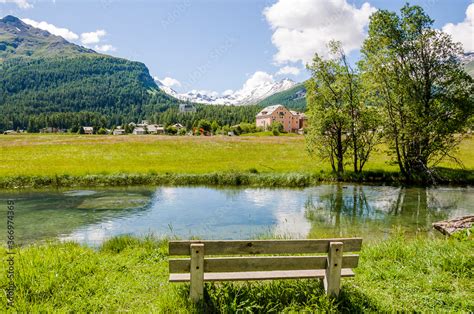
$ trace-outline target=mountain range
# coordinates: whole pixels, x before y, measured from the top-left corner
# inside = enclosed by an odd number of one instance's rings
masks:
[[[271,82],[266,81],[249,88],[243,88],[235,92],[228,93],[223,95],[219,95],[211,92],[194,90],[184,93],[178,93],[170,87],[166,86],[158,80],[155,80],[160,89],[169,95],[183,101],[214,105],[245,105],[256,104],[268,97],[281,92],[285,91],[294,87],[297,83],[287,78],[286,78],[279,81]]]
[[[85,96],[88,104],[81,106],[82,101],[75,99],[78,93],[68,96],[69,102],[74,102],[76,106],[73,110],[63,103],[67,101],[63,98],[58,104],[59,97],[49,97],[59,90],[64,92],[66,85],[69,90],[80,87],[78,83],[84,80],[97,82],[95,87],[81,92],[95,91],[107,82],[119,77],[123,79],[120,87],[131,86],[137,87],[139,92],[146,95],[157,94],[169,101],[176,103],[183,101],[196,103],[216,105],[241,105],[256,104],[270,96],[290,89],[298,84],[288,78],[277,82],[266,82],[223,95],[195,90],[181,94],[157,81],[153,80],[144,64],[114,57],[98,53],[91,49],[71,43],[63,38],[27,24],[13,16],[7,16],[0,20],[0,65],[4,74],[0,80],[4,89],[0,91],[0,104],[8,102],[21,102],[21,107],[28,109],[35,108],[35,113],[52,110],[65,111],[90,110],[108,112],[104,108],[109,106],[110,98],[105,105],[101,98],[105,97],[114,98],[111,94],[115,93],[113,84],[108,84],[104,90],[111,93],[103,93],[96,99],[91,99],[90,94]],[[42,94],[37,92],[47,88],[46,96],[53,99],[39,99]],[[54,68],[61,69],[64,73],[55,72]],[[95,71],[90,71],[89,65],[93,65]],[[103,82],[97,81],[99,77],[104,78]],[[41,102],[49,102],[41,106]],[[4,92],[7,87],[9,92]],[[34,107],[30,102],[35,102]]]

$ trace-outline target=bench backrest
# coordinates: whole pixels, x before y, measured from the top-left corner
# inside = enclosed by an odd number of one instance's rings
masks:
[[[257,256],[262,254],[269,255],[279,255],[329,253],[330,243],[342,243],[343,252],[359,252],[362,244],[362,238],[339,238],[334,239],[280,240],[250,240],[246,241],[238,240],[227,241],[221,240],[214,241],[210,240],[204,241],[197,240],[181,241],[169,241],[169,256],[192,256],[191,247],[199,247],[199,254],[217,256],[227,255],[227,257],[204,257],[203,272],[243,272],[260,271],[327,269],[327,255],[323,256]],[[169,273],[189,273],[191,266],[191,257],[182,258],[169,260]],[[342,268],[357,268],[359,256],[351,254],[342,256]],[[252,256],[228,256],[230,255],[254,255]]]

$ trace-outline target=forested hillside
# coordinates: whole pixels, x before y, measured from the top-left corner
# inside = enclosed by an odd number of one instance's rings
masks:
[[[270,96],[259,102],[260,107],[264,107],[279,104],[281,104],[290,109],[301,111],[306,111],[306,93],[305,82],[297,85],[287,90]]]
[[[83,124],[90,121],[91,117],[106,116],[111,120],[109,124],[125,121],[129,119],[135,120],[141,118],[158,110],[164,110],[171,105],[178,104],[176,100],[157,90],[147,68],[141,63],[95,54],[86,54],[67,57],[31,58],[16,58],[7,60],[0,66],[2,73],[0,80],[0,105],[3,113],[0,123],[0,128],[25,128],[29,125],[31,131],[47,126],[52,122],[41,118],[43,113],[46,118],[52,113],[63,113],[58,115],[61,127],[71,127],[74,123]]]

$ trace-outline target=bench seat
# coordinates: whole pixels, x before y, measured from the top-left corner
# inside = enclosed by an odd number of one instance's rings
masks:
[[[338,238],[334,239],[271,240],[199,240],[169,241],[169,282],[190,282],[190,298],[194,301],[202,300],[204,293],[204,282],[297,279],[321,279],[327,294],[333,296],[338,296],[340,289],[340,278],[345,277],[354,277],[353,269],[358,266],[359,255],[351,253],[360,251],[362,244],[362,238]]]
[[[326,271],[324,270],[293,270],[289,271],[269,271],[247,272],[234,272],[212,273],[204,273],[204,281],[210,282],[217,281],[236,281],[259,280],[295,279],[304,279],[319,278],[321,279],[325,277]],[[169,275],[169,282],[190,282],[190,273],[175,273]],[[354,277],[354,273],[352,269],[341,269],[341,277]]]

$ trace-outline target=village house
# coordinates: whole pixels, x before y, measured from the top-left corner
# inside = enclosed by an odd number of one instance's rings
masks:
[[[120,126],[116,128],[113,131],[113,135],[124,135],[125,133],[125,129]]]
[[[135,135],[142,135],[147,134],[147,131],[145,127],[138,126],[134,128],[132,133]]]
[[[89,135],[93,134],[94,128],[92,127],[85,126],[83,127],[82,128],[84,132],[84,134],[88,134]]]
[[[161,125],[154,124],[150,124],[150,125],[143,126],[146,127],[148,133],[151,134],[163,134],[165,130],[163,126]]]
[[[51,127],[45,127],[47,128],[43,128],[38,131],[41,133],[66,133],[67,130],[66,129],[62,129]]]
[[[301,133],[306,126],[306,116],[302,113],[294,111],[290,111],[282,105],[276,105],[272,106],[269,106],[265,108],[258,113],[256,117],[256,126],[265,130],[269,130],[274,122],[280,122],[283,126],[284,131],[287,132]]]
[[[165,128],[163,125],[155,124],[148,124],[148,121],[144,120],[141,123],[137,124],[133,123],[129,123],[129,127],[133,128],[132,134],[136,135],[155,134],[165,134]],[[120,134],[124,134],[125,132],[122,128],[118,127],[118,128],[114,130],[114,135]],[[179,123],[177,123],[171,126],[175,127],[178,131],[179,130],[185,127]]]
[[[155,124],[149,124],[147,120],[143,120],[142,122],[138,124],[130,123],[129,125],[133,127],[134,127],[133,131],[132,133],[136,135],[151,134],[162,134],[165,132],[165,128],[161,125]]]
[[[177,123],[171,126],[175,128],[178,130],[182,129],[183,128],[185,127],[181,124],[179,123]]]

